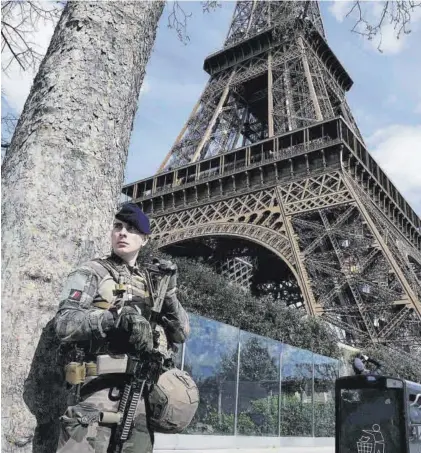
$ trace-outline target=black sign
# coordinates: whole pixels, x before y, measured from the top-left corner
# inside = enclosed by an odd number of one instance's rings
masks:
[[[373,378],[373,382],[367,381],[367,375],[356,380],[362,385],[350,385],[346,387],[344,381],[336,393],[336,453],[406,453],[406,434],[404,408],[404,387],[388,387],[386,378]]]

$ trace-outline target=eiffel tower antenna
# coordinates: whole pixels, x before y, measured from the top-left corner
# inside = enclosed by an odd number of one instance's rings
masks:
[[[236,6],[223,49],[205,58],[204,68],[210,75],[207,85],[171,149],[154,176],[125,186],[122,192],[151,216],[154,235],[161,247],[197,247],[200,242],[205,250],[221,250],[233,243],[229,259],[223,269],[229,273],[232,268],[243,286],[251,274],[249,263],[255,263],[261,279],[269,275],[278,282],[296,282],[301,303],[309,314],[320,316],[337,327],[346,341],[356,344],[366,342],[400,345],[421,345],[421,221],[367,150],[345,98],[353,82],[327,43],[317,2],[285,2],[239,1]]]

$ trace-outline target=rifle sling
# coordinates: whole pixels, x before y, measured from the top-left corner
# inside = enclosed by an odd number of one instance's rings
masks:
[[[110,373],[103,375],[99,376],[85,384],[81,386],[80,393],[80,397],[81,401],[86,399],[93,394],[99,391],[106,389],[117,388],[121,388],[130,380],[130,376],[124,374],[118,373]]]

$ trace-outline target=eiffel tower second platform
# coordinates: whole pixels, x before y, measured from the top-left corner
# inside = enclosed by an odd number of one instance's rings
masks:
[[[353,82],[326,43],[317,2],[266,2],[246,1],[238,2],[223,50],[206,58],[204,67],[210,73],[210,80],[186,124],[156,175],[123,187],[126,197],[140,206],[152,219],[153,235],[162,248],[202,238],[221,238],[245,241],[263,248],[278,258],[280,272],[285,265],[297,281],[307,313],[322,317],[337,327],[356,343],[390,343],[404,345],[421,345],[421,221],[367,150],[346,102],[345,93]]]

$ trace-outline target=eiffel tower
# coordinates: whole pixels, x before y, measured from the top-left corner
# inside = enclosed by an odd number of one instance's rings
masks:
[[[421,345],[421,221],[367,150],[345,98],[353,82],[327,43],[317,1],[271,2],[254,0],[237,3],[223,49],[207,57],[203,66],[210,76],[207,85],[172,147],[154,176],[125,186],[123,192],[129,200],[136,202],[151,218],[155,238],[163,248],[186,247],[191,253],[202,253],[205,249],[230,250],[228,259],[232,265],[251,267],[252,261],[258,259],[261,279],[270,274],[273,281],[293,280],[300,293],[299,298],[308,314],[322,317],[344,334],[343,338],[356,344],[367,343]]]

